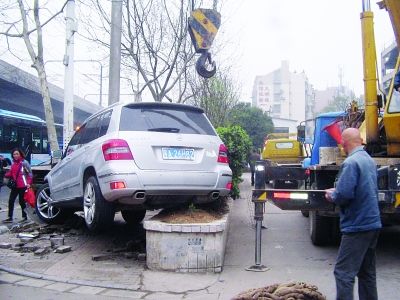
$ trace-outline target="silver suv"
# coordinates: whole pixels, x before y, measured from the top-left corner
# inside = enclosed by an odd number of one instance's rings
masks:
[[[115,104],[91,116],[75,133],[65,151],[61,160],[45,177],[45,184],[41,186],[37,192],[37,213],[42,220],[48,223],[60,221],[73,212],[79,210],[83,210],[87,227],[91,230],[103,229],[112,223],[116,211],[121,211],[124,220],[129,223],[138,223],[142,221],[147,209],[155,209],[176,206],[189,202],[198,203],[211,202],[229,194],[232,184],[232,174],[228,164],[227,149],[202,110],[197,107],[179,104],[144,102],[146,103]]]

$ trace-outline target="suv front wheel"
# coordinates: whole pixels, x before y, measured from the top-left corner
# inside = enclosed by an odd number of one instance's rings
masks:
[[[93,231],[97,231],[108,228],[113,222],[115,213],[114,208],[112,203],[107,202],[104,198],[102,194],[96,177],[92,176],[86,180],[84,188],[83,205],[84,214],[85,222],[89,230]]]
[[[53,201],[51,197],[50,188],[48,183],[45,183],[40,186],[36,192],[36,203],[35,207],[36,213],[41,220],[49,224],[54,224],[63,222],[69,216],[73,214],[73,210],[72,212],[65,208],[60,208],[53,206]]]

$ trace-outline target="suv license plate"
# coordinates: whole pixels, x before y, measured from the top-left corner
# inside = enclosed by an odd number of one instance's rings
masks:
[[[162,148],[162,158],[165,160],[194,160],[194,149],[180,148]]]

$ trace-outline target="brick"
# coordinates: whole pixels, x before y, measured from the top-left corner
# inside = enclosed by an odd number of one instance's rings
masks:
[[[100,293],[106,290],[106,289],[98,287],[86,286],[81,286],[77,288],[70,291],[71,293],[82,294],[95,295]]]
[[[125,252],[127,251],[127,247],[122,247],[124,248],[118,248],[112,249],[113,254],[114,253],[118,253]]]
[[[216,227],[216,232],[218,232],[223,231],[223,227],[222,224],[218,224],[214,227]]]
[[[112,259],[115,255],[113,254],[102,254],[98,255],[93,255],[92,258],[93,261],[103,261]]]
[[[139,253],[137,257],[138,261],[146,261],[146,253]]]
[[[187,232],[185,233],[193,232],[191,230],[191,226],[187,226],[183,225],[182,228],[182,232]]]
[[[49,253],[49,249],[47,248],[39,248],[41,249],[36,249],[38,250],[34,251],[34,255],[41,256],[39,255],[43,255]]]
[[[0,243],[0,249],[9,249],[13,246],[12,245],[11,243]]]
[[[54,283],[44,287],[43,288],[51,290],[53,290],[61,292],[66,292],[70,290],[78,287],[77,285],[73,284],[58,282]]]
[[[23,252],[34,252],[40,248],[39,246],[30,244],[29,244],[22,246],[21,249]]]
[[[201,232],[201,226],[191,226],[191,232]]]
[[[34,239],[33,238],[25,237],[21,237],[20,240],[22,243],[28,243],[33,242]]]
[[[209,225],[201,225],[200,228],[200,232],[206,232],[204,233],[210,232],[210,230]]]
[[[64,238],[62,237],[51,237],[50,239],[51,247],[55,248],[60,246],[64,245]]]
[[[171,228],[171,232],[182,232],[182,225],[172,225]]]
[[[27,278],[25,277],[8,273],[2,272],[0,272],[0,281],[8,283],[15,283],[19,281],[25,280]]]
[[[36,279],[30,278],[32,279],[28,279],[21,281],[18,282],[18,285],[20,285],[34,287],[43,287],[48,285],[54,282],[40,279]]]
[[[138,256],[137,253],[133,252],[125,252],[124,255],[125,258],[130,259],[137,259]]]
[[[71,246],[61,246],[54,250],[55,253],[64,253],[69,252],[73,249],[72,248]]]
[[[167,224],[163,224],[163,230],[161,231],[166,232],[172,232],[172,225]]]
[[[101,294],[105,296],[115,297],[128,298],[139,299],[143,299],[143,297],[148,293],[142,292],[130,291],[124,290],[111,289]]]
[[[209,225],[209,232],[217,232],[217,226],[215,225]]]

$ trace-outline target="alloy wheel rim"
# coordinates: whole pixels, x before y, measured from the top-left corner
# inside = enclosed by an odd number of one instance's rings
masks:
[[[94,217],[96,205],[95,202],[95,193],[93,184],[89,181],[86,185],[84,195],[84,212],[85,222],[88,224],[92,224]]]
[[[60,214],[60,209],[57,208],[52,205],[52,199],[50,196],[50,189],[51,188],[47,187],[43,189],[42,189],[37,198],[37,207],[40,214],[43,218],[48,219],[53,219],[58,216],[59,212]]]

